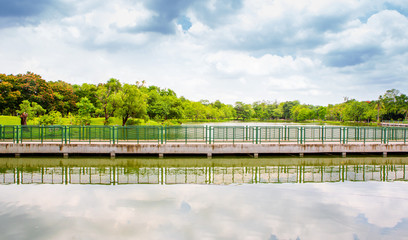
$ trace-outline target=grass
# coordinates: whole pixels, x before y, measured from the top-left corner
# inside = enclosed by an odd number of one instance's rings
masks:
[[[252,119],[246,122],[270,122],[293,123],[306,124],[313,123],[319,125],[330,125],[353,126],[378,126],[376,122],[367,123],[357,122],[351,122],[329,121],[307,121],[297,122],[286,120],[273,120],[261,121],[254,119]],[[232,119],[224,120],[202,120],[192,121],[187,119],[183,120],[167,120],[163,122],[159,122],[152,120],[148,120],[146,123],[143,119],[139,119],[141,125],[178,125],[182,123],[194,123],[217,122],[222,122],[229,121]],[[20,118],[17,116],[0,116],[0,125],[20,125]],[[104,125],[104,118],[103,117],[99,118],[91,118],[91,125]],[[112,117],[111,116],[110,121],[111,121],[109,125],[122,125],[122,121],[120,118]],[[67,118],[62,118],[62,125],[70,125],[70,120]],[[29,120],[27,125],[37,125],[35,120]]]
[[[20,125],[20,118],[16,116],[0,116],[0,125]]]
[[[0,125],[20,125],[20,118],[17,116],[0,116]],[[91,124],[89,125],[104,125],[104,118],[93,118],[91,120]],[[110,121],[111,121],[109,125],[122,125],[122,121],[120,118],[112,117],[111,116]],[[146,123],[143,119],[140,119],[141,123],[141,125],[161,125],[161,124],[155,121],[149,119]],[[70,119],[65,117],[60,120],[62,121],[61,125],[71,125],[70,123]],[[26,123],[29,125],[38,125],[35,120],[30,120]]]

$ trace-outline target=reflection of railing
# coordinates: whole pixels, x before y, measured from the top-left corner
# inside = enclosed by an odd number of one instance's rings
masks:
[[[290,183],[329,182],[352,181],[407,181],[406,174],[407,174],[406,165],[337,165],[335,166],[275,166],[253,167],[183,167],[179,168],[173,167],[143,167],[139,168],[119,167],[104,167],[100,168],[88,167],[49,167],[27,168],[21,167],[0,169],[0,184],[108,184],[106,185],[114,184],[245,184],[268,183]]]
[[[245,143],[260,144],[265,142],[272,143],[295,142],[301,144],[308,142],[322,143],[329,142],[335,142],[345,144],[351,142],[378,142],[382,143],[397,142],[407,143],[407,128],[401,127],[359,127],[293,126],[124,126],[36,126],[0,125],[0,141],[5,142],[21,143],[26,142],[58,142],[64,144],[75,142],[107,142],[111,143],[128,142],[140,143],[147,142],[155,142],[161,144],[176,142],[177,143],[188,143],[195,142],[211,144],[216,143]]]

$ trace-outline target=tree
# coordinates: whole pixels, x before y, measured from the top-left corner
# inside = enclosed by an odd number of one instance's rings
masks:
[[[118,107],[118,103],[113,96],[119,92],[122,86],[118,79],[114,79],[116,78],[112,78],[105,84],[99,85],[97,91],[97,99],[98,97],[100,104],[101,102],[101,109],[105,119],[104,121],[104,125],[108,125],[109,123],[109,118],[113,116]]]
[[[122,90],[115,94],[114,97],[118,104],[118,108],[115,114],[122,119],[122,126],[124,126],[130,117],[135,118],[143,118],[147,117],[147,110],[146,112],[147,104],[147,100],[148,96],[140,91],[138,87],[134,85],[124,84]]]
[[[183,118],[184,114],[183,101],[179,99],[174,91],[170,89],[161,89],[155,86],[151,86],[145,90],[143,89],[148,95],[147,106],[147,113],[150,118],[158,120],[177,119]]]
[[[17,104],[19,100],[21,97],[21,92],[15,88],[16,77],[12,75],[10,75],[0,74],[0,114],[11,114],[15,113],[15,110],[17,110]]]
[[[251,118],[254,113],[254,112],[251,105],[250,104],[246,104],[242,102],[236,102],[235,105],[234,110],[235,108],[237,118],[240,119],[240,118],[245,121],[246,120]]]
[[[98,90],[97,86],[93,84],[84,83],[81,85],[75,85],[73,86],[74,90],[74,94],[76,95],[79,100],[85,97],[89,99],[92,104],[93,104],[95,108],[99,109],[101,104],[97,96],[97,90]]]
[[[295,106],[291,108],[291,118],[296,121],[303,121],[313,119],[315,119],[316,115],[315,111],[313,110],[313,106],[309,105],[295,105]]]
[[[403,118],[405,117],[400,108],[402,104],[401,99],[401,95],[400,91],[395,89],[391,89],[386,91],[385,94],[379,97],[381,101],[384,105],[386,113],[384,114],[384,118],[387,119],[398,119]]]
[[[35,102],[30,103],[30,101],[26,100],[25,100],[18,106],[20,106],[20,110],[16,111],[24,118],[24,123],[27,123],[25,122],[31,120],[35,117],[39,117],[39,116],[44,114],[45,113],[45,109],[43,109],[40,105]]]
[[[319,106],[317,110],[317,115],[320,120],[325,120],[326,118],[327,108],[322,106]]]
[[[56,111],[52,111],[47,114],[40,117],[39,119],[39,123],[42,125],[58,125],[62,123],[62,115],[60,112]]]
[[[297,101],[287,101],[285,102],[281,105],[279,106],[282,106],[282,117],[285,119],[290,119],[291,117],[291,109],[295,106],[300,104],[299,101],[295,100]]]
[[[404,115],[405,120],[408,120],[408,96],[404,94],[402,94],[398,96],[397,97],[398,112]]]
[[[75,109],[76,103],[78,99],[77,95],[74,94],[74,90],[73,86],[67,83],[60,80],[59,81],[53,82],[48,82],[49,85],[52,91],[53,95],[54,102],[52,103],[51,108],[52,109],[61,113],[65,116],[70,112],[74,111]]]
[[[19,74],[16,76],[16,80],[14,88],[21,92],[20,101],[27,100],[31,102],[35,102],[41,105],[44,109],[48,110],[52,110],[52,107],[54,103],[54,95],[52,90],[47,82],[39,75],[29,72],[25,74]]]
[[[368,105],[366,102],[359,102],[353,99],[346,102],[346,106],[344,109],[343,114],[344,120],[349,121],[360,121],[364,119],[367,114],[365,113],[369,110]]]
[[[78,107],[78,114],[80,118],[80,121],[79,121],[81,125],[84,124],[88,125],[90,124],[91,114],[95,111],[95,107],[87,97],[82,97],[84,98],[81,98],[80,102],[75,105]]]

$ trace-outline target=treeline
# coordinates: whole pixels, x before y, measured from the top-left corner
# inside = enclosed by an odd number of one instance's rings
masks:
[[[219,101],[211,102],[204,100],[196,102],[179,96],[171,89],[163,89],[157,86],[145,86],[145,82],[136,82],[136,84],[122,84],[119,80],[112,78],[105,83],[96,85],[92,84],[72,85],[63,81],[46,81],[39,75],[27,71],[27,74],[10,75],[0,74],[0,115],[14,115],[26,112],[32,118],[36,116],[39,120],[39,124],[58,124],[58,119],[62,117],[70,117],[72,124],[89,124],[91,117],[101,117],[105,118],[105,124],[109,124],[111,117],[115,116],[121,119],[123,124],[137,124],[139,119],[161,121],[188,119],[195,121],[233,119],[248,120],[252,119],[263,120],[274,120],[278,119],[298,121],[313,120],[354,121],[363,121],[400,120],[407,119],[408,113],[408,96],[394,89],[388,90],[376,100],[368,101],[358,101],[346,98],[343,103],[325,106],[318,106],[302,104],[298,101],[288,101],[279,103],[275,101],[259,101],[252,104],[237,102],[233,105],[225,104]]]

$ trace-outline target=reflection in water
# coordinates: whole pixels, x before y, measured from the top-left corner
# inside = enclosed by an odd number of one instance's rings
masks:
[[[396,159],[383,158],[329,159],[217,159],[213,160],[181,159],[148,160],[118,159],[112,161],[108,159],[4,159],[0,160],[0,210],[0,239],[340,239],[405,239],[408,234],[408,196],[405,165],[408,165],[406,158]],[[257,184],[253,183],[309,183],[305,184]],[[195,184],[180,184],[176,183],[199,183]]]
[[[7,184],[108,184],[221,184],[245,184],[268,183],[305,183],[359,181],[406,181],[406,166],[405,162],[398,164],[386,162],[381,164],[350,164],[346,163],[335,165],[278,165],[264,164],[264,166],[236,166],[237,164],[230,166],[179,166],[175,167],[170,165],[158,166],[100,166],[96,167],[88,166],[40,166],[25,166],[21,164],[16,166],[0,168],[0,184]]]

